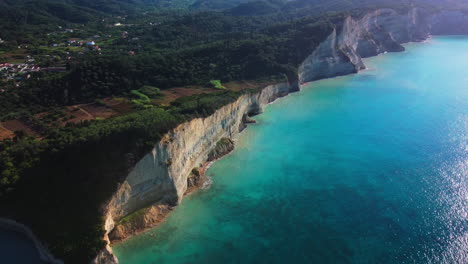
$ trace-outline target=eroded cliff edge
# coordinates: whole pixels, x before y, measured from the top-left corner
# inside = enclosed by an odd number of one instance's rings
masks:
[[[105,211],[105,228],[107,232],[105,239],[109,242],[109,236],[119,241],[163,220],[170,208],[181,202],[185,193],[193,180],[193,170],[204,166],[212,151],[221,139],[234,139],[245,127],[250,115],[261,113],[264,106],[278,98],[297,90],[298,85],[315,80],[354,73],[365,68],[362,58],[373,56],[386,52],[404,51],[403,43],[426,40],[431,34],[468,34],[468,16],[455,10],[431,14],[423,10],[413,9],[407,13],[399,13],[390,9],[378,9],[358,19],[347,17],[342,26],[334,29],[331,33],[300,66],[298,72],[298,83],[291,84],[285,83],[267,86],[258,92],[245,93],[234,102],[219,109],[211,116],[204,118],[198,118],[182,124],[164,136],[162,140],[142,159],[137,163],[108,204]],[[108,245],[93,262],[98,263],[116,263],[117,259],[112,254],[112,249]],[[124,216],[134,223],[121,224]],[[456,30],[451,25],[459,25]]]
[[[333,30],[326,40],[318,46],[311,55],[306,58],[299,68],[298,78],[301,84],[325,78],[329,78],[354,73],[365,68],[362,58],[370,57],[387,52],[397,52],[406,50],[401,44],[426,40],[432,34],[436,35],[449,34],[468,34],[468,16],[460,11],[447,11],[432,13],[423,9],[414,8],[406,13],[400,13],[391,9],[379,9],[369,13],[358,19],[351,17],[346,18],[341,28]]]
[[[108,205],[108,209],[106,225],[107,230],[111,230],[115,226],[113,222],[138,210],[149,206],[157,202],[172,205],[178,204],[182,199],[187,189],[188,177],[194,168],[199,168],[211,158],[210,153],[221,139],[226,138],[230,139],[234,138],[245,128],[246,116],[262,112],[263,106],[273,101],[277,98],[288,94],[291,90],[291,86],[287,82],[268,86],[257,93],[246,93],[242,95],[234,102],[219,109],[211,116],[204,118],[197,118],[180,125],[165,135],[159,143],[143,159],[139,161],[122,184]]]

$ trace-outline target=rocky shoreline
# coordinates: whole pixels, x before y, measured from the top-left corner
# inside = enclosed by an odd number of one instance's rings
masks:
[[[163,204],[157,204],[140,210],[130,215],[130,219],[126,217],[122,219],[116,224],[114,228],[108,235],[111,246],[123,242],[129,238],[144,232],[162,223],[176,207],[174,206]],[[215,148],[210,153],[207,161],[199,168],[193,169],[187,180],[187,188],[183,196],[187,196],[204,186],[206,179],[205,174],[210,164],[228,154],[234,150],[234,142],[230,139],[226,138],[222,138],[217,144]]]
[[[142,208],[147,208],[161,205],[176,206],[185,195],[203,186],[204,180],[204,174],[209,163],[231,152],[234,148],[234,140],[245,127],[247,123],[253,123],[251,119],[245,116],[262,112],[263,106],[290,92],[290,85],[286,83],[268,86],[257,93],[242,95],[233,103],[223,107],[207,118],[198,118],[182,124],[166,135],[150,154],[145,157],[139,162],[119,189],[118,193],[109,204],[107,218],[112,228],[106,230],[114,230],[119,225],[118,221],[129,216]],[[152,195],[155,191],[157,195],[165,194],[154,204]],[[114,243],[115,237],[113,231],[109,233],[109,240]],[[140,226],[139,230],[147,229],[147,226]],[[138,207],[141,204],[149,204],[149,206]],[[118,240],[125,240],[120,235]],[[144,185],[146,188],[137,188]]]

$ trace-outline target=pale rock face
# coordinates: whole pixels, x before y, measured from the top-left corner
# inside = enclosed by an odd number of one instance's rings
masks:
[[[317,48],[301,65],[299,69],[299,81],[301,84],[315,80],[332,77],[333,76],[343,75],[357,72],[359,68],[358,64],[363,63],[358,56],[355,56],[355,50],[346,43],[342,43],[347,39],[337,36],[336,28],[323,43],[321,43]],[[355,65],[353,59],[356,64]]]
[[[400,44],[412,41],[420,41],[426,39],[429,35],[429,28],[421,12],[417,9],[413,9],[407,14],[400,14],[393,10],[389,9],[379,9],[366,15],[358,20],[348,17],[345,21],[339,34],[334,30],[324,42],[320,44],[317,48],[302,64],[299,69],[299,80],[301,84],[320,79],[327,78],[354,73],[365,68],[361,58],[373,56],[385,52],[403,51],[405,49]]]
[[[113,253],[112,249],[109,245],[105,245],[107,246],[102,250],[99,253],[96,257],[91,263],[94,264],[119,264],[119,262],[117,258]]]
[[[236,101],[221,108],[212,115],[205,118],[198,118],[182,124],[165,135],[161,141],[155,146],[153,150],[137,163],[126,179],[121,185],[109,204],[106,220],[106,230],[111,230],[114,226],[114,222],[125,216],[142,208],[158,203],[175,205],[180,203],[187,188],[187,179],[193,168],[199,167],[208,160],[208,155],[221,138],[235,138],[244,127],[245,115],[260,113],[264,105],[290,92],[291,86],[286,83],[268,86],[258,93],[241,95]]]
[[[172,207],[165,205],[154,205],[139,211],[141,213],[133,217],[131,221],[127,221],[118,225],[109,233],[109,237],[112,242],[121,241],[144,230],[149,227],[155,226],[163,221],[172,209]]]

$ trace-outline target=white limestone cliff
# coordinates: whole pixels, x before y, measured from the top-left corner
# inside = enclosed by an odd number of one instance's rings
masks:
[[[235,138],[243,128],[243,117],[252,113],[260,113],[263,106],[282,96],[287,95],[290,91],[290,85],[285,83],[264,87],[259,93],[242,95],[234,102],[219,109],[213,114],[205,118],[197,118],[180,125],[166,134],[153,150],[137,163],[110,202],[108,216],[113,219],[119,219],[137,210],[153,204],[157,202],[161,202],[175,205],[181,201],[187,188],[187,178],[193,169],[207,161],[209,152],[213,149],[221,138]]]
[[[428,16],[418,9],[413,9],[405,14],[401,14],[391,9],[380,9],[369,13],[357,20],[351,17],[346,18],[339,33],[335,29],[324,42],[320,44],[316,50],[308,57],[304,61],[299,68],[299,80],[301,84],[320,79],[355,73],[360,70],[366,68],[361,59],[362,58],[373,56],[386,52],[404,51],[404,47],[400,44],[408,42],[425,40],[429,35],[429,25],[424,17]]]
[[[261,113],[264,106],[278,98],[286,95],[294,90],[294,86],[283,83],[268,86],[256,93],[247,93],[242,95],[234,102],[224,106],[211,115],[205,118],[197,118],[179,125],[164,136],[162,140],[144,157],[138,162],[122,184],[107,206],[105,228],[107,232],[105,240],[109,242],[108,233],[113,230],[118,220],[125,216],[143,208],[157,204],[165,204],[176,205],[180,203],[187,189],[188,178],[193,168],[200,167],[208,160],[208,155],[214,148],[217,142],[223,138],[234,138],[245,128],[246,116]],[[94,263],[116,263],[110,248],[105,248],[94,261]]]

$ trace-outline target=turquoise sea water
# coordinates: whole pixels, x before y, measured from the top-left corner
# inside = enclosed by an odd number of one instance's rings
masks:
[[[358,74],[311,83],[299,93],[293,94],[266,108],[264,114],[256,117],[258,123],[250,126],[237,141],[237,148],[232,154],[213,165],[207,173],[214,181],[209,189],[201,190],[186,198],[165,223],[147,233],[133,238],[113,248],[122,264],[177,263],[468,263],[468,37],[437,37],[425,43],[407,45],[407,52],[387,54],[364,60],[369,69]]]

